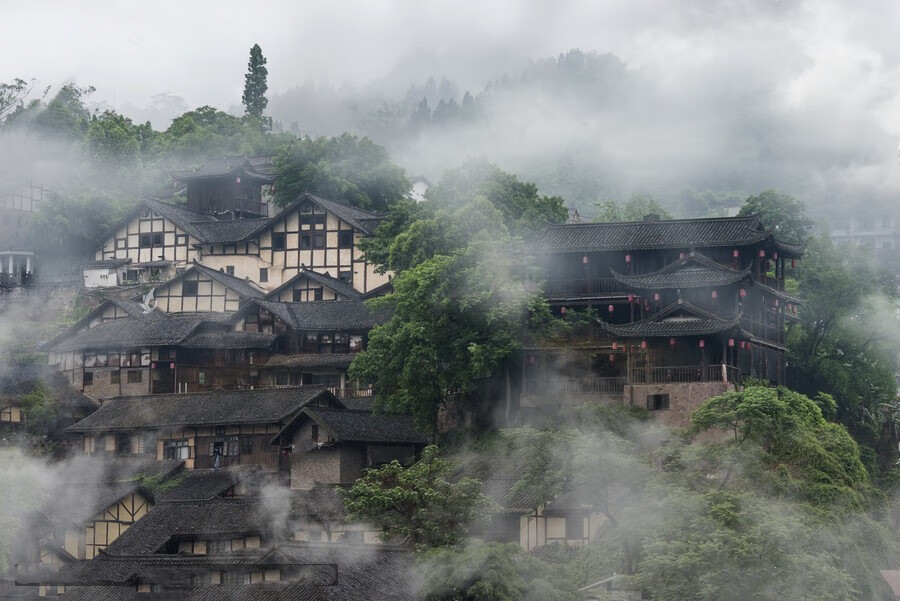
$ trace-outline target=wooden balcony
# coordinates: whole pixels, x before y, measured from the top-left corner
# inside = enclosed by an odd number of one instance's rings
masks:
[[[548,298],[584,298],[602,296],[622,295],[627,293],[624,287],[613,278],[590,279],[580,278],[576,279],[548,280],[545,284],[545,293]]]
[[[783,325],[767,323],[756,321],[742,316],[740,325],[743,330],[760,339],[777,344],[784,344],[785,338],[785,330]]]
[[[735,382],[739,375],[737,368],[728,365],[718,364],[702,366],[658,366],[635,368],[631,369],[628,378],[628,384],[653,384],[676,383],[716,382]]]
[[[524,394],[531,396],[591,396],[622,395],[624,390],[625,377],[611,377],[607,378],[597,377],[585,377],[583,378],[567,378],[527,379],[525,383]]]

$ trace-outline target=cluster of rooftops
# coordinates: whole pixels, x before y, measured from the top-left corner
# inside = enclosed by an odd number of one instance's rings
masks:
[[[376,599],[405,596],[388,585],[409,580],[409,555],[384,544],[359,563],[359,544],[376,541],[377,534],[346,521],[338,489],[351,484],[365,469],[393,460],[412,462],[429,440],[408,415],[373,412],[375,390],[366,382],[350,382],[346,369],[367,343],[369,330],[392,318],[389,304],[372,308],[367,300],[392,293],[389,274],[378,274],[358,248],[359,239],[373,234],[383,216],[308,194],[270,218],[263,187],[273,183],[270,162],[244,157],[212,162],[196,170],[174,173],[188,202],[181,206],[149,198],[99,240],[95,259],[84,266],[85,274],[106,272],[119,291],[70,328],[44,343],[50,366],[20,366],[0,372],[0,422],[20,423],[26,415],[14,405],[38,381],[48,382],[62,402],[65,430],[57,433],[88,459],[104,464],[107,476],[72,487],[84,489],[74,513],[52,503],[38,511],[40,525],[20,550],[26,570],[19,580],[74,598],[124,598],[163,590],[179,599],[203,599],[239,593],[240,598]],[[525,245],[547,269],[546,296],[557,316],[592,310],[596,334],[558,346],[545,340],[525,344],[518,392],[525,407],[532,392],[543,404],[562,404],[561,395],[598,393],[633,403],[638,385],[655,385],[647,401],[680,385],[740,373],[783,378],[783,329],[801,301],[785,290],[785,272],[802,254],[803,248],[782,242],[752,217],[552,225]],[[505,513],[488,535],[526,546],[588,540],[599,527],[585,500],[566,494],[540,508],[516,491],[523,468],[498,457],[491,467],[480,460],[466,461],[459,472],[478,475]],[[151,291],[133,289],[117,275],[139,265],[155,276]],[[287,491],[286,512],[272,506],[270,487]],[[577,374],[560,372],[557,352],[564,351],[568,367],[579,365]],[[111,467],[122,463],[142,466],[110,477]],[[181,575],[173,586],[162,585],[175,570]],[[609,353],[609,363],[594,361],[598,353]],[[551,378],[564,379],[564,387],[547,385]],[[723,368],[709,378],[711,363]]]

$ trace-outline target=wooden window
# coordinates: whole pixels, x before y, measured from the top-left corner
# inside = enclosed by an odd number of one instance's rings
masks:
[[[272,249],[277,251],[281,250],[285,250],[285,233],[272,233]]]
[[[225,437],[221,437],[209,443],[209,456],[213,456],[217,454],[223,456],[237,456],[239,453],[239,437],[235,435]]]
[[[142,382],[142,370],[129,370],[127,376],[127,382],[130,384],[138,383]]]
[[[318,288],[314,290],[314,300],[319,301],[323,300],[323,290],[322,288]]]
[[[110,372],[110,380],[111,384],[120,384],[121,378],[121,374],[120,370],[114,370]]]
[[[312,440],[315,444],[319,442],[319,426],[316,424],[312,424],[311,429],[311,436]]]
[[[259,282],[268,282],[268,269],[266,268],[260,268],[259,273]]]
[[[313,248],[325,248],[325,242],[326,238],[324,233],[314,233],[313,236]]]
[[[289,376],[287,372],[276,372],[276,385],[283,386],[289,384]]]
[[[657,410],[669,410],[669,394],[656,394],[647,396],[647,409],[652,411]]]
[[[225,245],[223,250],[224,254],[236,254],[236,245],[230,244],[232,245]]]
[[[139,246],[142,248],[148,248],[156,246],[162,246],[163,235],[160,231],[155,233],[148,233],[140,234],[139,239]]]
[[[320,229],[324,228],[326,221],[326,215],[322,214],[315,214],[314,217],[314,224],[316,229]]]
[[[183,439],[179,440],[167,440],[163,442],[164,459],[186,459],[190,458],[190,447],[187,439]]]
[[[93,372],[91,371],[85,371],[83,377],[83,385],[86,386],[91,386],[93,383]]]
[[[311,248],[312,244],[311,239],[311,235],[300,235],[300,249],[307,249]]]
[[[305,215],[301,215],[300,220],[301,227],[304,226],[311,227],[313,222],[313,218],[311,214],[303,214]]]
[[[198,384],[201,385],[206,385],[206,373],[204,372],[199,372],[198,375]]]
[[[225,271],[227,275],[234,276],[234,271],[235,269],[233,265],[228,265],[225,267]]]
[[[194,297],[198,296],[198,281],[195,280],[191,281],[182,281],[182,295],[185,297]]]
[[[566,523],[566,540],[582,540],[584,537],[584,520],[582,516],[577,516],[571,515],[565,517]]]
[[[132,454],[132,449],[131,438],[130,434],[116,434],[116,449],[118,454]]]
[[[353,230],[341,230],[339,233],[339,237],[338,244],[339,248],[353,248]]]
[[[352,270],[340,270],[339,273],[339,279],[343,281],[348,284],[352,284],[353,274]]]
[[[249,436],[243,436],[241,439],[241,455],[247,455],[252,453],[253,447],[252,438]]]
[[[292,292],[292,298],[293,302],[301,302],[302,298],[302,290],[294,288]]]

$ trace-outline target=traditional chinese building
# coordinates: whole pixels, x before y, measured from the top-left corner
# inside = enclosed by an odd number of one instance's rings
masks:
[[[641,222],[568,224],[552,226],[530,242],[530,249],[547,269],[546,295],[555,314],[567,321],[567,326],[554,333],[526,339],[521,404],[524,413],[557,412],[562,405],[592,400],[624,402],[647,407],[651,411],[668,410],[666,420],[682,424],[696,405],[750,375],[783,384],[785,367],[785,324],[795,316],[800,300],[786,290],[786,275],[802,254],[802,248],[782,242],[763,228],[757,216],[707,219],[661,220],[652,216]]]

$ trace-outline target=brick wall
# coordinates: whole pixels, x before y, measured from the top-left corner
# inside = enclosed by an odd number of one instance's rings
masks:
[[[669,394],[669,409],[650,411],[655,419],[668,426],[677,427],[687,427],[690,423],[690,413],[698,407],[706,399],[722,394],[733,387],[730,383],[718,382],[702,382],[696,383],[630,385],[625,385],[624,398],[624,403],[641,407],[647,407],[647,397],[651,395]]]

